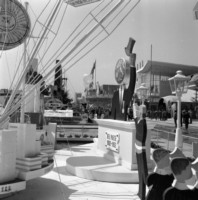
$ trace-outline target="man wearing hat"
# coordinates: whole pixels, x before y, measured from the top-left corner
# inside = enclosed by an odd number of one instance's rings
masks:
[[[132,52],[135,41],[133,38],[129,38],[129,41],[127,47],[125,47],[125,52],[128,57],[129,55],[129,61],[127,61],[127,63],[130,67],[129,74],[125,74],[128,76],[129,76],[129,81],[128,85],[123,84],[119,86],[122,92],[122,96],[121,93],[118,91],[114,92],[114,94],[112,100],[112,110],[111,115],[113,119],[117,119],[126,121],[127,120],[128,108],[132,99],[134,92],[136,80],[136,67],[135,69],[136,54],[133,54]]]

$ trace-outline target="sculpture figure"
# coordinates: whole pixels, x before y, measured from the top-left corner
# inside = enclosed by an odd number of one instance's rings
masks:
[[[127,116],[128,108],[132,99],[134,92],[136,80],[136,67],[135,69],[136,54],[132,53],[135,42],[134,38],[129,38],[129,41],[127,47],[125,48],[125,52],[128,57],[129,55],[129,60],[127,61],[123,59],[119,60],[116,66],[115,73],[115,78],[118,84],[120,84],[120,87],[118,91],[115,91],[112,100],[112,106],[111,117],[114,119],[122,120],[126,121],[127,120]]]
[[[146,117],[146,109],[145,105],[138,106],[137,101],[138,100],[134,98],[133,109],[134,113],[134,117],[136,129],[136,138],[135,145],[137,162],[138,172],[139,183],[139,187],[138,196],[139,196],[141,200],[145,200],[146,192],[146,180],[148,175],[148,171],[146,153],[146,147],[147,129],[147,125],[145,117]]]
[[[196,194],[193,189],[193,185],[195,184],[196,178],[193,174],[192,171],[191,164],[188,158],[182,157],[176,157],[172,159],[170,164],[171,168],[171,170],[174,176],[174,180],[171,187],[170,187],[164,192],[163,196],[163,200],[176,200],[174,199],[181,200],[194,200],[198,198],[194,195]]]
[[[149,190],[146,199],[149,200],[162,200],[163,198],[163,194],[166,189],[170,187],[174,179],[173,175],[170,168],[170,155],[168,150],[160,148],[158,148],[153,151],[152,155],[155,166],[154,171],[150,174],[148,175],[146,183],[149,188]]]

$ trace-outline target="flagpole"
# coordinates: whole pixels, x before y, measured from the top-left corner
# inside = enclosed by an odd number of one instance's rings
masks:
[[[96,59],[95,62],[95,89],[97,89],[96,86],[97,88],[96,83]]]

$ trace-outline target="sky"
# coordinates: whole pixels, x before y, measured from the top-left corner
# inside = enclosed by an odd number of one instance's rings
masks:
[[[65,75],[68,79],[68,88],[70,96],[73,97],[75,92],[84,92],[83,75],[90,73],[94,62],[96,61],[96,81],[98,81],[100,85],[105,84],[116,84],[114,76],[114,71],[117,61],[121,58],[127,58],[124,49],[127,45],[130,37],[134,38],[136,41],[133,52],[137,54],[136,64],[137,64],[143,61],[144,64],[151,59],[151,45],[152,47],[152,60],[172,63],[198,66],[198,20],[195,20],[193,14],[193,9],[197,1],[198,0],[182,0],[141,0],[137,6],[110,37],[98,46],[70,69],[66,73]],[[74,28],[80,21],[97,3],[93,3],[82,7],[75,8],[68,6],[67,11],[67,15],[62,28],[59,33],[60,38],[74,29]],[[15,49],[13,49],[1,54],[0,63],[0,88],[8,88],[15,71],[14,66],[15,59],[14,55]],[[28,0],[31,9],[36,13],[50,0]],[[20,0],[23,5],[25,0]],[[138,0],[134,0],[135,4]]]

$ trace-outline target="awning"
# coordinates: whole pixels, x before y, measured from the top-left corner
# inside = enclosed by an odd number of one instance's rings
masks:
[[[181,100],[183,102],[193,102],[193,97],[195,97],[195,91],[193,90],[188,90],[187,93],[182,95]],[[177,97],[174,95],[170,95],[168,96],[163,97],[160,99],[164,99],[164,103],[168,102],[173,103],[173,102],[177,102]]]

